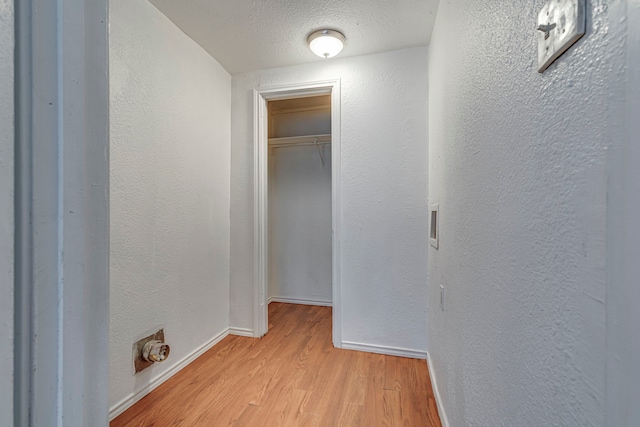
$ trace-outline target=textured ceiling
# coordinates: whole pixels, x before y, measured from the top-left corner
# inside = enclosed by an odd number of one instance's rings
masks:
[[[307,47],[306,38],[311,31],[323,28],[337,29],[345,34],[348,42],[339,57],[368,54],[428,44],[438,6],[438,0],[149,0],[153,4],[214,57],[229,73],[234,74],[261,69],[285,66],[324,60],[315,56]]]

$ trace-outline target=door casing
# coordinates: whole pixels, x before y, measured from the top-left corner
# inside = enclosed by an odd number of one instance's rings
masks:
[[[268,304],[267,300],[268,270],[268,124],[267,101],[307,97],[331,94],[331,128],[332,148],[331,152],[332,170],[332,284],[332,336],[334,348],[342,348],[342,321],[340,276],[341,268],[340,248],[341,244],[341,209],[340,160],[341,156],[340,113],[340,79],[259,88],[254,90],[254,326],[254,337],[261,337],[268,332]]]

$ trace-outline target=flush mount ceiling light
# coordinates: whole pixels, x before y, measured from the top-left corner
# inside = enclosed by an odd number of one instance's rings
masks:
[[[341,52],[346,41],[345,35],[335,30],[327,29],[323,29],[311,33],[307,39],[310,49],[317,55],[324,58],[329,58],[334,56]]]

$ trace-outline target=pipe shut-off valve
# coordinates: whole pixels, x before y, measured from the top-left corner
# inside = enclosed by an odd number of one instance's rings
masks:
[[[170,350],[170,346],[162,341],[156,340],[151,340],[145,344],[142,350],[142,358],[147,361],[152,363],[157,362],[163,362],[169,356]]]

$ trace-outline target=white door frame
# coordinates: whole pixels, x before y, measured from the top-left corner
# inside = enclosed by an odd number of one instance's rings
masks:
[[[611,124],[609,134],[607,186],[607,236],[606,353],[606,427],[628,427],[637,425],[640,414],[640,408],[637,403],[640,396],[640,340],[637,333],[637,326],[640,321],[640,289],[637,284],[640,273],[640,226],[637,220],[637,213],[640,208],[640,193],[637,186],[640,181],[640,171],[637,166],[640,162],[640,148],[638,144],[640,125],[637,119],[640,107],[640,0],[612,2],[609,8],[610,25],[612,36],[626,44],[622,56],[615,59],[620,66],[614,66],[610,91],[611,107],[609,117]]]
[[[334,347],[340,348],[342,341],[342,320],[340,283],[341,199],[340,170],[341,147],[340,122],[340,79],[324,81],[260,88],[254,90],[254,337],[262,337],[268,331],[268,310],[267,295],[268,273],[268,137],[267,128],[268,122],[267,101],[331,94],[332,185],[332,334]]]
[[[106,426],[108,422],[109,242],[109,165],[108,0],[15,0],[15,255],[14,426]]]

